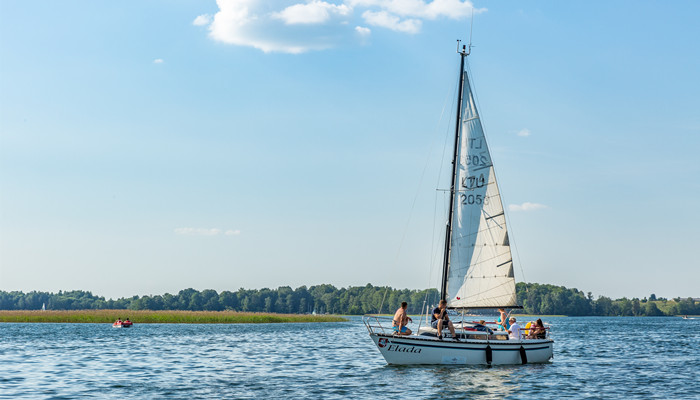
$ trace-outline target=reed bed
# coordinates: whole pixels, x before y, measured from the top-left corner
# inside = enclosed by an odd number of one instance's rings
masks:
[[[119,318],[124,319],[128,318],[136,324],[141,323],[276,323],[309,322],[337,322],[348,321],[344,317],[329,315],[283,314],[265,313],[256,313],[229,311],[183,311],[109,310],[70,310],[66,311],[14,310],[0,310],[0,322],[43,323],[112,323]]]

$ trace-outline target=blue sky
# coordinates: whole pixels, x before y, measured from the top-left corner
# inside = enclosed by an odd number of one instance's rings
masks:
[[[331,283],[340,286],[371,284],[418,288],[437,285],[443,208],[441,188],[446,187],[445,143],[451,140],[458,59],[455,39],[468,39],[472,5],[455,0],[221,1],[135,2],[0,2],[0,290],[88,290],[109,297],[175,292],[186,287],[222,290]],[[697,296],[700,183],[700,94],[699,3],[691,1],[537,2],[474,2],[474,47],[469,65],[505,203],[510,207],[511,236],[516,246],[516,280],[569,286],[607,296]]]

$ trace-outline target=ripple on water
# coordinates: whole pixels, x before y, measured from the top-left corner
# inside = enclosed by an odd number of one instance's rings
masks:
[[[698,388],[692,382],[699,382],[700,320],[684,321],[679,318],[549,318],[555,338],[555,357],[552,364],[496,367],[418,366],[389,366],[384,363],[358,318],[346,323],[327,324],[193,325],[168,324],[138,325],[129,330],[113,329],[107,324],[0,324],[0,398],[225,398],[254,398],[267,397],[323,399],[370,398],[590,398],[699,399]],[[663,332],[646,332],[647,326],[664,326]]]

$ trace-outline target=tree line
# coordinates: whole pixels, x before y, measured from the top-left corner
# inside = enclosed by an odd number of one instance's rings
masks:
[[[309,287],[303,286],[293,289],[287,285],[274,289],[240,289],[234,292],[228,291],[218,292],[210,289],[200,291],[190,288],[182,290],[175,294],[137,296],[107,300],[88,291],[77,290],[54,293],[33,291],[28,293],[0,291],[0,310],[37,310],[43,308],[54,310],[102,309],[163,310],[218,311],[228,310],[248,312],[266,312],[295,314],[314,313],[323,313],[353,315],[382,312],[392,312],[398,308],[403,300],[409,302],[409,313],[419,313],[424,301],[435,302],[439,294],[436,289],[421,290],[397,289],[370,285],[343,288],[339,289],[329,283]]]
[[[420,314],[424,306],[434,306],[440,298],[437,289],[413,290],[368,285],[343,288],[337,288],[329,283],[310,287],[302,286],[295,289],[285,285],[276,289],[243,289],[219,292],[210,289],[199,291],[191,288],[182,290],[175,294],[135,296],[113,300],[94,295],[88,291],[77,290],[54,293],[33,291],[29,293],[0,291],[0,310],[38,310],[44,307],[50,310],[108,309],[214,311],[230,310],[248,312],[265,312],[295,314],[322,313],[353,315],[382,312],[391,313],[399,307],[402,301],[407,301],[409,314]],[[530,283],[518,283],[516,288],[519,301],[523,308],[520,312],[531,314],[549,314],[579,316],[640,316],[695,315],[700,314],[700,303],[690,299],[663,299],[651,294],[649,298],[613,299],[603,296],[594,299],[591,293],[554,285]]]
[[[546,284],[528,283],[517,283],[516,290],[518,299],[527,314],[545,315],[550,314],[576,316],[656,316],[695,315],[700,314],[700,303],[691,298],[683,299],[679,297],[671,300],[663,298],[657,298],[655,293],[641,299],[637,298],[629,299],[625,297],[614,300],[605,296],[600,296],[595,300],[591,292],[584,294],[581,290]]]

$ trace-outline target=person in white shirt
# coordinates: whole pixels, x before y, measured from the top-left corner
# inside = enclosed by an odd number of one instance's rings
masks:
[[[508,331],[509,333],[509,338],[512,339],[517,340],[521,340],[522,338],[522,334],[520,326],[516,322],[516,318],[512,316],[509,320],[510,324],[510,327]]]

